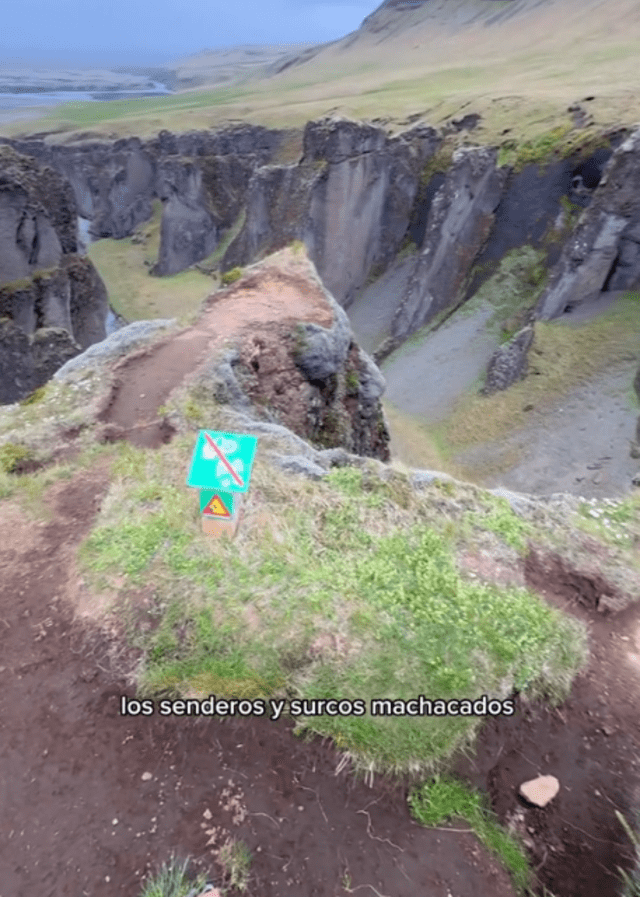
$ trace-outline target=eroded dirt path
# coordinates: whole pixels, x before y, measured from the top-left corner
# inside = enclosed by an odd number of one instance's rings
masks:
[[[331,309],[320,287],[311,280],[304,256],[297,257],[291,250],[285,250],[274,257],[278,265],[270,265],[246,277],[230,288],[210,297],[196,324],[168,337],[160,342],[127,358],[115,368],[111,395],[99,418],[106,424],[105,437],[109,440],[124,438],[136,445],[153,448],[168,441],[173,434],[158,412],[158,408],[165,403],[170,393],[227,343],[248,329],[259,334],[262,328],[275,322],[294,325],[298,321],[313,322],[325,327],[331,327],[333,320]]]
[[[613,897],[621,892],[618,867],[629,868],[634,852],[615,814],[616,809],[632,821],[640,803],[640,603],[636,602],[616,614],[604,615],[595,609],[586,588],[560,580],[555,569],[531,553],[525,566],[526,584],[560,609],[581,619],[588,627],[590,650],[589,665],[575,680],[569,700],[554,710],[520,702],[516,716],[489,722],[479,736],[477,756],[460,764],[459,771],[491,797],[493,808],[503,823],[519,833],[531,851],[539,879],[556,897]],[[540,775],[555,775],[562,785],[558,796],[544,809],[528,806],[518,797],[519,784]]]
[[[289,725],[258,719],[225,721],[120,716],[120,696],[131,693],[121,678],[136,659],[119,651],[116,643],[73,620],[72,609],[92,600],[79,578],[74,563],[74,549],[89,527],[108,483],[107,467],[86,470],[53,486],[45,499],[53,514],[51,522],[35,526],[14,503],[0,502],[0,683],[0,896],[37,894],[41,897],[137,897],[145,873],[168,859],[172,852],[191,856],[215,877],[216,852],[228,837],[241,838],[252,851],[250,894],[256,897],[344,897],[353,892],[388,897],[468,897],[472,895],[513,896],[507,874],[483,852],[470,834],[426,830],[410,820],[406,804],[406,789],[377,782],[372,789],[335,769],[339,758],[329,744],[316,739],[306,743],[293,736]]]

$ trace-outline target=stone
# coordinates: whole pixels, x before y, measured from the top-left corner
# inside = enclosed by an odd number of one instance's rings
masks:
[[[486,395],[506,389],[525,376],[527,368],[527,356],[534,339],[534,328],[530,325],[521,330],[508,342],[496,351],[489,362],[485,385],[482,392]]]
[[[6,352],[1,376],[0,393],[4,402],[24,398],[33,389],[45,383],[59,367],[90,345],[104,338],[108,301],[106,288],[90,260],[78,255],[77,232],[77,210],[71,185],[56,171],[33,158],[22,154],[0,140],[0,318],[7,319],[25,335],[21,343],[24,357],[17,358],[18,335],[3,328],[2,339]],[[8,364],[10,354],[14,362]]]
[[[521,784],[519,790],[522,797],[530,803],[536,806],[543,808],[558,794],[560,788],[560,784],[557,778],[551,775],[543,775]]]
[[[304,456],[298,455],[273,455],[272,459],[275,464],[283,470],[302,475],[314,480],[319,480],[327,475],[327,471]]]
[[[499,204],[507,178],[506,170],[497,168],[497,149],[489,147],[461,147],[455,152],[443,184],[437,191],[430,206],[424,240],[391,326],[391,338],[404,339],[419,328],[437,313],[454,303],[477,256],[489,235],[494,224],[494,214]]]
[[[102,366],[111,364],[157,336],[158,331],[173,328],[177,323],[176,319],[158,319],[150,321],[136,321],[117,330],[109,336],[99,342],[94,344],[61,367],[53,376],[53,380],[62,381],[72,379],[75,375],[98,369]]]
[[[60,328],[39,328],[31,337],[9,319],[0,319],[0,404],[10,404],[25,398],[37,388],[45,384],[55,372],[66,362],[81,353],[81,348],[73,339],[67,330]]]
[[[602,290],[633,289],[640,283],[640,251],[637,244],[640,239],[640,128],[618,147],[606,164],[603,174],[594,190],[591,202],[582,215],[571,237],[564,246],[559,260],[550,273],[548,285],[537,304],[536,317],[542,320],[550,320],[560,315],[569,307],[575,308]]]

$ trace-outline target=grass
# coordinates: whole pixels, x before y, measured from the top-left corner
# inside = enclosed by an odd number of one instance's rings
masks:
[[[634,867],[630,873],[618,869],[624,885],[623,897],[640,897],[640,834],[632,828],[628,821],[620,812],[616,810],[616,816],[618,820],[623,827],[633,846],[635,855],[635,860]],[[640,814],[636,822],[637,827],[640,823]]]
[[[88,255],[105,283],[113,309],[128,321],[156,318],[180,318],[198,310],[202,303],[213,290],[214,284],[211,277],[195,269],[188,269],[178,274],[161,278],[149,275],[149,269],[157,260],[160,236],[161,203],[156,200],[152,219],[138,227],[131,237],[116,240],[111,238],[99,240],[89,246]]]
[[[228,249],[231,244],[241,232],[246,222],[246,208],[243,208],[230,228],[211,255],[198,263],[198,269],[207,272],[217,270],[219,265]]]
[[[520,553],[524,553],[528,538],[532,533],[532,527],[514,513],[506,499],[491,495],[487,495],[486,501],[488,506],[486,510],[480,511],[467,512],[466,519],[472,524],[496,534],[509,546]]]
[[[498,857],[511,874],[514,885],[520,894],[530,893],[531,875],[525,851],[522,845],[499,825],[480,794],[470,791],[460,782],[447,776],[437,776],[431,781],[423,784],[411,792],[408,799],[412,815],[417,821],[426,826],[439,826],[451,820],[463,819],[487,849]]]
[[[32,452],[24,445],[8,442],[0,446],[0,471],[6,474],[14,473],[22,462],[29,460],[33,457]]]
[[[602,543],[621,548],[633,549],[635,545],[640,544],[640,495],[634,494],[621,501],[606,500],[582,502],[574,520],[574,527],[595,537]]]
[[[501,147],[498,158],[498,166],[509,165],[513,167],[516,172],[522,171],[527,165],[540,164],[567,153],[568,149],[565,143],[567,137],[572,134],[573,128],[567,123],[555,127],[531,139],[522,141],[508,141]]]
[[[205,88],[168,96],[102,103],[72,103],[51,111],[44,119],[28,124],[35,132],[56,130],[61,134],[89,129],[109,134],[150,136],[165,128],[177,131],[211,127],[234,119],[280,127],[301,127],[307,120],[331,113],[359,118],[390,117],[399,128],[409,115],[420,115],[435,126],[472,111],[482,116],[477,132],[481,142],[499,145],[505,142],[505,130],[517,135],[523,152],[538,157],[545,149],[546,136],[572,125],[566,108],[587,94],[594,97],[587,107],[599,129],[639,120],[640,106],[633,89],[619,86],[632,84],[635,75],[634,22],[631,0],[625,0],[618,19],[628,27],[626,35],[606,17],[606,9],[592,9],[578,21],[566,16],[538,22],[535,10],[525,28],[519,19],[486,28],[471,26],[466,31],[451,23],[452,31],[414,16],[416,25],[396,36],[383,30],[374,42],[369,34],[347,51],[342,47],[327,48],[310,62],[270,78],[252,78],[221,88]],[[24,130],[24,122],[4,127],[4,132],[17,133]],[[555,14],[542,9],[540,16]]]
[[[186,897],[194,888],[202,890],[206,883],[206,879],[202,874],[193,879],[188,873],[190,863],[189,859],[179,860],[173,855],[168,862],[164,863],[158,872],[146,882],[143,889],[140,893],[140,897]]]
[[[505,698],[514,688],[532,695],[562,696],[584,657],[583,630],[525,591],[499,589],[461,581],[454,562],[453,545],[459,531],[450,513],[442,514],[443,493],[436,489],[430,501],[417,496],[399,471],[386,483],[371,470],[337,469],[319,484],[287,476],[267,465],[258,452],[245,520],[235,541],[212,542],[201,532],[196,494],[184,488],[184,474],[193,439],[188,433],[154,454],[123,446],[112,470],[115,478],[97,524],[81,549],[81,563],[98,589],[124,590],[154,580],[158,627],[151,633],[133,633],[146,658],[139,689],[147,695],[159,693],[286,699],[343,698],[353,700],[391,699],[476,697],[484,693]],[[337,716],[294,713],[298,729],[332,737],[346,758],[364,770],[429,770],[472,739],[478,721],[466,716]],[[488,525],[512,533],[505,511]]]
[[[505,391],[488,396],[479,396],[475,392],[462,397],[442,431],[442,438],[452,451],[503,438],[525,422],[523,407],[531,404],[538,408],[550,407],[572,390],[596,377],[600,374],[637,356],[637,347],[640,336],[639,294],[631,293],[615,302],[611,309],[594,320],[571,326],[564,322],[536,322],[534,343],[529,355],[530,376]]]
[[[244,842],[237,839],[231,838],[218,850],[217,860],[223,870],[226,886],[243,893],[247,891],[249,880],[251,857],[250,851]]]

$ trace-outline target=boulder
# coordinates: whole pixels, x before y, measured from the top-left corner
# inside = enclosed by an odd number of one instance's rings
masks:
[[[498,391],[506,389],[526,375],[528,360],[528,352],[533,342],[534,334],[534,327],[529,325],[523,328],[493,354],[488,366],[485,385],[482,390],[483,394],[488,395]]]

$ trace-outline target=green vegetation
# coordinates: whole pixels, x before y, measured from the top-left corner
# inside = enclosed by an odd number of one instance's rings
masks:
[[[621,501],[615,501],[610,499],[586,501],[581,504],[575,518],[574,523],[577,529],[595,536],[603,543],[631,549],[640,542],[640,495],[634,494]]]
[[[308,348],[308,341],[306,329],[302,323],[298,323],[290,335],[290,338],[292,342],[292,348],[291,350],[294,358],[298,358],[306,352]]]
[[[630,357],[636,357],[640,337],[639,294],[628,293],[596,319],[575,324],[569,321],[536,322],[534,343],[529,355],[530,376],[505,391],[482,397],[473,392],[462,398],[442,429],[441,438],[451,452],[503,438],[525,422],[524,408],[530,405],[541,408],[550,407],[573,389],[606,371],[628,361]]]
[[[164,277],[150,276],[149,271],[157,260],[160,242],[161,201],[155,200],[152,219],[139,226],[131,237],[120,239],[102,239],[91,244],[88,249],[88,255],[105,283],[113,309],[128,322],[153,318],[180,318],[199,309],[202,303],[213,290],[214,285],[210,277],[195,269],[189,269],[178,274]]]
[[[527,538],[532,532],[532,527],[514,513],[506,499],[488,495],[486,501],[488,508],[485,512],[477,511],[467,513],[467,520],[471,523],[496,534],[509,546],[522,553],[526,549]]]
[[[420,183],[423,189],[427,187],[435,174],[446,174],[451,166],[453,153],[455,149],[455,143],[445,140],[426,163],[422,170],[420,177]]]
[[[358,372],[355,370],[349,370],[346,374],[345,379],[345,383],[348,394],[357,394],[360,387],[360,380]]]
[[[494,309],[485,327],[501,335],[504,340],[510,339],[522,326],[523,314],[535,305],[544,288],[547,278],[547,269],[545,265],[545,252],[529,246],[525,246],[508,251],[500,261],[498,268],[482,285],[470,301],[464,304],[456,314],[464,316],[472,314],[485,304]]]
[[[197,264],[197,268],[205,273],[210,273],[217,269],[229,247],[240,233],[245,225],[246,219],[246,208],[243,208],[232,225],[219,243],[212,254]]]
[[[628,821],[620,812],[616,810],[616,816],[632,843],[635,853],[635,863],[634,868],[630,874],[620,869],[619,871],[625,887],[623,897],[640,897],[640,836],[638,830],[634,831]],[[635,825],[640,828],[640,813]]]
[[[242,268],[238,267],[234,267],[228,271],[224,272],[221,277],[221,281],[223,286],[229,286],[237,281],[241,278],[243,273]]]
[[[236,839],[230,839],[219,849],[217,859],[224,872],[226,886],[243,893],[247,890],[248,886],[251,857],[250,851],[244,842]]]
[[[439,826],[451,820],[460,819],[464,820],[474,832],[478,838],[492,853],[498,857],[511,874],[515,886],[520,894],[530,893],[531,875],[524,847],[501,827],[493,815],[480,794],[472,792],[459,782],[447,776],[437,776],[431,781],[423,784],[411,792],[408,799],[412,814],[417,821],[426,826]]]
[[[572,130],[571,124],[567,123],[556,127],[533,138],[522,142],[510,141],[503,144],[500,150],[498,158],[498,166],[509,165],[513,167],[515,171],[520,171],[529,164],[541,164],[563,155],[567,152],[567,148],[563,143]]]
[[[147,881],[139,897],[186,897],[194,889],[202,889],[206,883],[206,878],[201,874],[194,879],[188,875],[188,871],[190,863],[189,859],[181,861],[174,857],[164,864],[156,875]]]
[[[37,403],[41,401],[44,397],[46,393],[46,386],[40,386],[34,390],[26,397],[22,400],[20,404],[24,406],[28,405],[32,405]]]
[[[7,473],[13,473],[17,471],[22,463],[32,459],[33,455],[32,451],[24,445],[8,442],[0,446],[0,471]]]
[[[416,496],[404,475],[396,471],[384,482],[373,469],[335,469],[320,484],[289,477],[257,458],[242,529],[234,541],[211,542],[201,531],[196,494],[184,489],[183,470],[193,442],[187,433],[154,454],[121,445],[113,469],[113,483],[97,524],[81,548],[81,562],[98,589],[124,591],[152,579],[156,586],[156,630],[133,636],[146,657],[139,688],[146,694],[158,693],[294,699],[342,698],[353,701],[390,700],[475,698],[485,693],[503,699],[516,689],[532,696],[564,696],[585,652],[582,628],[528,593],[462,581],[454,565],[453,545],[464,510],[443,512],[443,496],[435,489],[428,498]],[[363,770],[430,770],[472,739],[478,720],[463,716],[312,716],[304,712],[295,714],[299,729],[331,736],[344,754]],[[500,506],[488,522],[509,540],[519,529]]]

